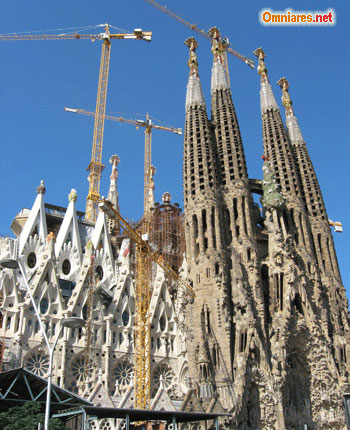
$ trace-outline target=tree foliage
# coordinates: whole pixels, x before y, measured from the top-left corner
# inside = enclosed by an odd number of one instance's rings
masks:
[[[2,430],[37,430],[39,423],[44,423],[44,413],[41,412],[41,407],[40,403],[36,402],[27,402],[22,406],[18,406],[8,409],[8,411],[0,413],[0,421]],[[65,428],[64,424],[60,421],[56,419],[50,419],[50,430],[64,430]]]

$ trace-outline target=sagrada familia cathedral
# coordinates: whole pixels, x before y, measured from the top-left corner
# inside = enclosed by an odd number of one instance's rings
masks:
[[[191,302],[160,268],[153,267],[150,305],[151,337],[151,409],[228,412],[220,424],[225,428],[244,430],[345,429],[343,395],[349,386],[350,344],[348,303],[342,283],[327,214],[318,181],[290,99],[288,81],[283,77],[279,82],[285,114],[284,123],[269,80],[263,49],[257,49],[263,140],[263,179],[249,179],[239,125],[220,46],[214,36],[211,87],[211,115],[209,119],[199,76],[196,52],[197,42],[192,37],[186,41],[189,51],[189,77],[187,86],[183,162],[184,213],[165,192],[162,203],[153,203],[153,214],[159,222],[155,229],[161,235],[170,234],[162,251],[173,259],[172,266],[193,289],[197,297]],[[91,336],[89,340],[91,359],[88,369],[83,363],[87,335],[84,329],[64,329],[54,356],[54,383],[90,399],[94,404],[113,407],[134,407],[135,250],[132,241],[101,211],[95,224],[84,219],[84,214],[76,210],[77,192],[71,190],[67,209],[44,203],[45,187],[42,181],[31,210],[23,209],[11,224],[16,238],[0,238],[0,259],[15,258],[22,262],[33,295],[53,342],[63,318],[71,315],[90,320]],[[48,375],[48,355],[20,272],[2,268],[0,273],[2,325],[0,333],[2,345],[2,370],[23,366],[39,376]],[[108,198],[118,210],[117,175],[118,156],[113,156],[111,182]],[[94,430],[121,429],[123,422],[105,419],[91,424]],[[89,298],[89,270],[92,253],[97,277],[96,287]],[[253,194],[260,196],[260,205],[254,202]]]

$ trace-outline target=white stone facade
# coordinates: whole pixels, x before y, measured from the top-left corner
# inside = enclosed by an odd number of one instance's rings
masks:
[[[91,363],[87,380],[85,385],[84,351],[86,344],[86,329],[73,330],[65,328],[55,350],[53,372],[53,381],[63,387],[89,398],[98,384],[102,383],[105,394],[116,407],[133,385],[134,361],[134,326],[135,312],[133,260],[134,252],[127,237],[123,239],[118,254],[114,257],[106,215],[100,212],[95,225],[79,219],[75,206],[76,194],[73,189],[69,196],[69,204],[65,213],[44,207],[44,187],[38,187],[37,197],[20,234],[16,239],[0,238],[0,259],[15,258],[22,262],[33,295],[47,329],[49,339],[52,343],[59,332],[62,319],[69,316],[88,318],[89,273],[92,252],[95,248],[94,268],[98,278],[93,294],[91,334]],[[153,285],[150,309],[151,317],[151,376],[152,398],[160,387],[174,400],[183,398],[188,389],[187,359],[183,334],[179,327],[179,321],[183,321],[183,307],[174,301],[170,296],[163,271],[159,268]],[[0,282],[3,299],[2,305],[3,321],[0,334],[5,345],[3,360],[3,370],[24,366],[36,374],[45,377],[48,371],[48,354],[21,274],[7,269],[0,269]],[[55,226],[59,225],[57,236],[53,238],[53,216],[55,220]],[[101,428],[106,428],[101,424],[95,424]]]

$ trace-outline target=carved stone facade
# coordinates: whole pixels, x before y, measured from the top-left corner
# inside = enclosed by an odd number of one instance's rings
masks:
[[[305,429],[344,429],[343,394],[347,388],[349,365],[348,357],[349,323],[348,304],[340,276],[328,219],[317,179],[288,94],[288,83],[284,77],[279,83],[283,90],[283,104],[287,110],[285,127],[268,78],[262,48],[255,52],[259,59],[258,71],[261,77],[261,108],[263,131],[264,162],[262,183],[248,178],[243,147],[238,122],[218,41],[220,36],[217,29],[211,29],[214,60],[212,72],[211,103],[212,116],[209,121],[199,78],[194,39],[185,42],[190,50],[190,74],[187,90],[184,153],[184,180],[185,224],[188,277],[196,293],[196,300],[187,313],[187,324],[191,331],[187,341],[192,392],[205,403],[216,397],[225,409],[232,412],[231,427],[239,429]],[[261,209],[253,200],[253,193],[261,194]]]
[[[197,42],[192,37],[185,42],[190,51],[184,146],[184,221],[186,252],[179,275],[192,284],[196,297],[192,304],[175,284],[170,284],[161,269],[154,270],[150,307],[151,323],[151,374],[152,408],[189,411],[228,412],[232,415],[221,422],[224,427],[240,430],[294,430],[345,429],[342,397],[348,386],[350,356],[348,303],[341,280],[327,215],[319,185],[289,97],[287,79],[280,79],[286,116],[285,127],[268,78],[263,49],[258,49],[264,157],[262,181],[249,178],[239,126],[216,28],[211,28],[213,60],[210,116],[209,120],[199,77],[196,53]],[[22,210],[13,223],[16,239],[0,238],[0,259],[17,257],[22,263],[52,343],[59,331],[62,318],[69,316],[91,318],[90,337],[91,364],[86,368],[84,355],[88,339],[86,330],[64,329],[54,356],[54,382],[73,391],[89,397],[96,405],[130,407],[134,405],[134,330],[135,308],[134,290],[135,250],[130,240],[121,234],[120,226],[100,213],[95,224],[85,220],[75,207],[77,196],[74,189],[69,195],[69,204],[66,210],[44,203],[45,188],[43,182],[37,189],[37,197],[31,210]],[[3,321],[0,334],[4,347],[3,370],[23,365],[40,376],[48,375],[48,357],[22,277],[18,271],[0,269]],[[108,197],[118,209],[117,176],[118,156],[113,156],[111,182]],[[93,429],[123,429],[123,421],[104,420],[93,424]],[[254,202],[253,194],[261,195],[261,206]],[[91,266],[96,279],[91,292]]]
[[[77,197],[75,190],[70,191],[67,210],[44,203],[45,188],[43,182],[37,189],[37,197],[31,210],[25,209],[15,217],[12,228],[19,233],[16,239],[0,238],[0,259],[15,258],[21,261],[33,295],[47,330],[49,341],[53,343],[60,330],[62,320],[69,315],[91,320],[89,345],[91,361],[87,368],[85,358],[87,339],[87,326],[82,329],[64,329],[55,351],[53,369],[53,381],[63,387],[91,399],[96,405],[107,406],[133,407],[135,398],[134,387],[134,341],[135,295],[134,289],[135,251],[134,246],[127,237],[114,234],[120,227],[109,221],[104,213],[100,213],[95,225],[83,219],[83,214],[77,211],[75,206]],[[154,271],[150,307],[151,329],[151,366],[152,408],[178,409],[182,399],[188,390],[188,367],[185,341],[186,331],[184,324],[184,299],[179,292],[176,302],[173,296],[176,288],[167,281],[162,270],[155,267]],[[48,355],[23,278],[18,270],[0,269],[2,325],[0,335],[0,341],[4,346],[2,370],[24,366],[37,375],[44,377],[48,374]],[[103,420],[92,425],[96,429],[110,429],[123,428],[124,423],[119,420]],[[109,196],[117,207],[115,182],[117,178],[116,163],[114,158]],[[91,294],[91,266],[95,275]],[[168,192],[166,205],[172,206]],[[173,212],[179,209],[174,204]]]

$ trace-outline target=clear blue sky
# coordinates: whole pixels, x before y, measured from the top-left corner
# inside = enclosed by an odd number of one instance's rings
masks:
[[[267,53],[266,61],[276,98],[280,102],[280,88],[274,83],[284,75],[289,80],[291,97],[320,182],[329,217],[344,223],[344,233],[335,235],[336,247],[345,286],[350,290],[349,243],[350,232],[348,187],[349,183],[349,35],[350,4],[344,0],[285,1],[281,0],[256,1],[162,0],[169,8],[206,30],[215,24],[229,39],[234,50],[253,58],[252,52],[261,45]],[[84,210],[88,188],[86,168],[90,162],[93,127],[93,119],[63,112],[64,106],[94,110],[95,106],[101,48],[101,41],[39,41],[1,43],[0,90],[0,116],[1,148],[0,167],[2,198],[0,216],[0,234],[11,235],[10,223],[21,207],[31,207],[35,197],[35,188],[43,178],[47,189],[45,200],[49,203],[66,206],[69,190],[76,187],[78,194],[78,209]],[[0,2],[0,34],[94,25],[107,22],[129,31],[139,27],[153,32],[153,40],[150,44],[140,41],[114,41],[112,45],[107,105],[107,112],[133,118],[147,112],[167,125],[183,128],[185,95],[188,75],[188,50],[183,43],[186,38],[195,35],[190,30],[140,0],[118,1],[77,0],[73,1],[14,0]],[[107,194],[110,170],[108,159],[116,152],[121,158],[119,180],[120,205],[123,215],[136,219],[142,214],[144,132],[127,125],[106,121],[103,157],[106,167],[101,186],[101,194]],[[250,177],[261,178],[262,135],[259,102],[259,79],[257,73],[231,56],[229,62],[232,91],[245,147]],[[163,191],[170,191],[174,199],[182,205],[182,138],[167,132],[153,131],[153,161],[156,167],[156,198],[159,202]],[[258,12],[264,7],[279,10],[289,7],[298,10],[324,10],[330,7],[336,10],[337,20],[335,27],[263,27],[258,21]],[[198,56],[201,80],[210,115],[210,79],[212,59],[209,42],[199,37]]]

